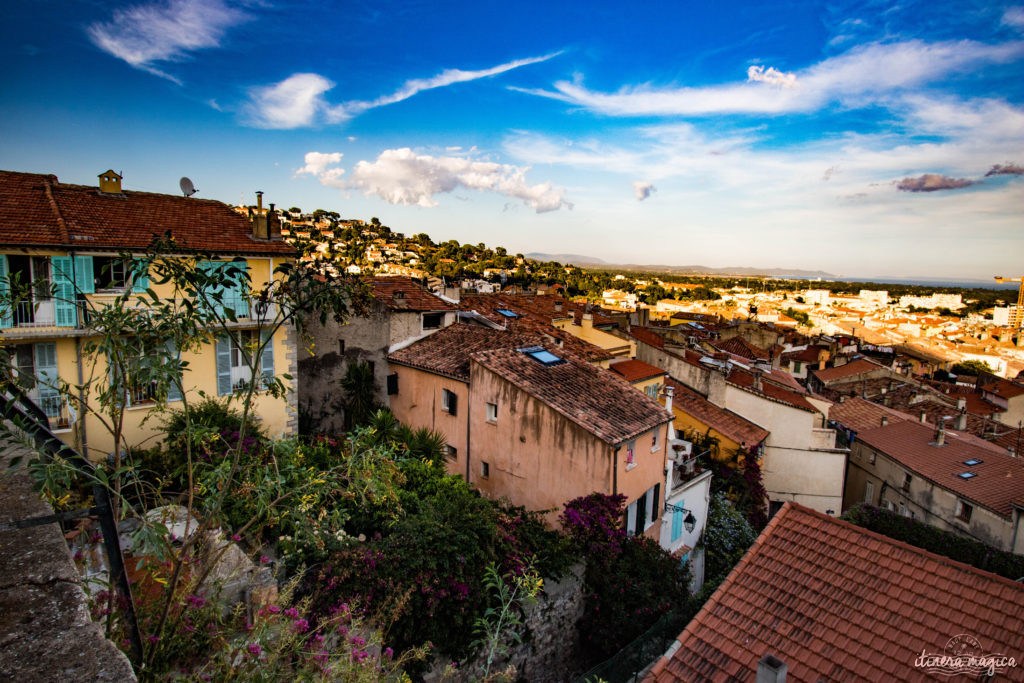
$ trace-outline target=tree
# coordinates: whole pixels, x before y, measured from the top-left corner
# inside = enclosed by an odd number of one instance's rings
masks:
[[[973,359],[960,362],[954,365],[952,369],[952,373],[958,375],[964,374],[971,375],[994,374],[993,368],[984,361]]]
[[[363,362],[349,364],[345,375],[341,381],[341,386],[345,394],[345,419],[346,429],[367,424],[377,407],[374,399],[375,391],[375,383],[373,373],[368,363]]]
[[[701,542],[705,549],[705,571],[706,581],[714,581],[723,577],[731,570],[756,539],[756,535],[751,527],[739,512],[734,508],[724,492],[719,492],[712,496],[706,528]]]

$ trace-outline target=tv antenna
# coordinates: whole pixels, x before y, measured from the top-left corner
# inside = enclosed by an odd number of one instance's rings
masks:
[[[198,190],[194,186],[193,182],[187,177],[182,177],[179,182],[179,186],[185,197],[193,196]]]

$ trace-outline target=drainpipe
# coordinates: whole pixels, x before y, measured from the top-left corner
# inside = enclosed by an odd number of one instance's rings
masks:
[[[618,454],[621,447],[621,443],[620,445],[614,447],[613,454],[613,466],[612,479],[613,489],[612,494],[617,496],[617,472]]]

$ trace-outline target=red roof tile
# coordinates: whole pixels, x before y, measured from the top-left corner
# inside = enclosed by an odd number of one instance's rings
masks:
[[[286,242],[254,239],[250,222],[227,205],[217,201],[145,192],[126,191],[121,195],[100,195],[98,188],[58,183],[56,176],[0,171],[0,244],[97,250],[145,250],[155,238],[170,234],[182,250],[208,251],[220,254],[289,254],[294,251]]]
[[[727,378],[728,382],[734,385],[759,394],[777,402],[786,404],[799,409],[815,413],[819,412],[804,396],[794,391],[784,388],[762,378],[760,390],[754,388],[755,378],[751,373],[735,369],[730,372]]]
[[[663,337],[645,328],[632,325],[627,334],[637,340],[659,349],[663,349],[666,343]]]
[[[586,362],[565,358],[567,362],[546,366],[518,350],[505,348],[472,353],[472,360],[534,397],[608,444],[615,445],[633,438],[671,420],[672,416],[654,399],[638,391],[615,374]],[[561,349],[549,347],[550,352],[562,358]]]
[[[752,547],[678,638],[679,647],[671,656],[660,659],[645,680],[663,683],[674,681],[755,681],[758,660],[767,653],[787,663],[789,681],[866,681],[931,679],[914,664],[923,651],[942,654],[950,638],[965,633],[977,639],[985,653],[1002,653],[1019,659],[1024,650],[1024,586],[788,502],[766,527]],[[1024,669],[1018,667],[1000,672],[1014,680],[1024,679]],[[960,589],[961,600],[952,600],[950,588]]]
[[[768,352],[759,348],[748,342],[743,338],[738,336],[722,341],[718,341],[712,342],[712,345],[722,351],[728,352],[749,360],[756,360],[761,359],[766,360],[770,357]]]
[[[985,384],[981,387],[983,391],[989,392],[1006,399],[1014,398],[1024,394],[1024,386],[1015,383],[1004,379],[998,379],[997,381]]]
[[[454,304],[435,295],[410,277],[396,276],[372,278],[369,283],[375,297],[391,310],[406,311],[451,311],[458,310]]]
[[[769,436],[769,432],[732,411],[716,406],[701,395],[673,379],[666,379],[666,386],[674,387],[673,407],[691,416],[732,440],[749,448],[762,442]]]
[[[666,371],[637,359],[614,362],[609,365],[609,369],[620,376],[627,381],[633,383],[654,378],[660,376],[667,375]]]
[[[858,440],[891,458],[922,477],[966,499],[971,500],[1005,517],[1010,517],[1012,500],[1024,495],[1024,463],[1008,455],[1004,449],[973,436],[947,430],[943,447],[933,445],[936,429],[912,420],[863,431],[857,434]],[[969,470],[977,476],[966,480],[956,475]],[[970,458],[981,459],[981,463],[971,467],[963,463]]]
[[[505,330],[498,330],[470,323],[458,323],[438,331],[433,334],[389,355],[389,362],[416,368],[468,382],[470,375],[470,355],[477,351],[501,348],[518,348],[537,345],[551,345],[551,335],[526,327],[518,327]],[[568,338],[558,350],[559,354],[589,361],[589,345],[566,333],[562,333]]]
[[[812,371],[812,374],[819,380],[824,383],[830,382],[885,368],[864,358],[859,358],[841,366],[830,368]]]

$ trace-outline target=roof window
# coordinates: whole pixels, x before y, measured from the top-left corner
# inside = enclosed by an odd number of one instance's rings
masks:
[[[964,464],[970,466],[974,466],[983,462],[982,460],[975,458],[971,458],[971,459],[964,461],[963,465]]]
[[[972,472],[963,472],[957,475],[957,476],[963,479],[967,480],[976,477],[978,473]]]
[[[510,318],[516,318],[520,317],[518,314],[508,309],[496,309],[499,314],[505,317]]]
[[[539,346],[521,348],[517,350],[545,366],[551,366],[565,363],[566,361],[543,348]]]

